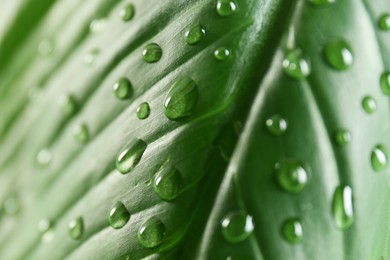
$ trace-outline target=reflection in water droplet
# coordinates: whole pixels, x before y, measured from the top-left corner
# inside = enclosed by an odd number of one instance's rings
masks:
[[[4,213],[8,215],[16,215],[19,211],[20,213],[21,205],[19,201],[16,197],[9,197],[4,201],[3,206]]]
[[[129,220],[130,218],[130,214],[124,204],[120,202],[116,202],[114,206],[111,210],[109,215],[109,219],[108,220],[111,227],[115,229],[119,229],[123,227]]]
[[[291,49],[286,52],[285,55],[283,62],[283,68],[285,73],[291,77],[297,79],[303,79],[307,77],[310,73],[311,72],[311,68],[309,60],[307,57],[305,57],[301,49]]]
[[[119,14],[122,20],[125,21],[129,21],[134,17],[135,11],[134,5],[130,3],[128,3],[120,10]]]
[[[363,98],[362,102],[362,106],[365,111],[370,114],[374,112],[377,108],[377,105],[375,100],[370,96],[367,96]]]
[[[143,56],[143,60],[148,63],[153,63],[158,62],[161,58],[163,53],[161,48],[158,44],[154,43],[151,43],[145,46],[142,54]]]
[[[231,15],[235,13],[237,9],[237,5],[235,1],[231,0],[217,0],[216,10],[219,15],[224,17],[227,16]]]
[[[106,18],[98,18],[100,19],[95,19],[91,22],[89,27],[91,32],[94,33],[96,33],[104,30],[107,26],[107,22]]]
[[[303,236],[304,232],[303,227],[299,219],[293,218],[286,221],[285,221],[282,227],[282,233],[285,239],[292,244],[296,244],[302,241]]]
[[[241,211],[237,211],[229,214],[223,218],[221,225],[222,229],[222,233],[224,237],[228,242],[233,243],[237,243],[242,241],[249,237],[252,233],[254,229],[254,225],[253,221],[252,216],[248,215]]]
[[[133,93],[132,86],[130,82],[127,78],[122,77],[117,80],[113,86],[113,90],[115,95],[118,99],[123,100],[127,99],[131,97]]]
[[[345,41],[341,40],[335,40],[327,43],[324,47],[324,55],[325,59],[330,66],[337,70],[345,70],[349,68],[353,63],[354,59],[351,48]]]
[[[42,149],[37,155],[36,160],[39,166],[45,166],[49,164],[52,158],[52,154],[51,154],[50,150],[46,149]]]
[[[280,186],[286,191],[292,193],[297,193],[303,190],[304,187],[306,186],[310,179],[310,174],[305,168],[302,162],[292,160],[280,162],[275,165],[276,173],[277,180]]]
[[[45,56],[46,57],[51,55],[54,51],[54,43],[51,39],[47,39],[42,41],[41,41],[38,46],[38,52],[41,56]]]
[[[390,72],[383,72],[381,75],[380,80],[380,84],[383,94],[388,95],[390,95]]]
[[[68,227],[69,234],[72,239],[77,240],[81,238],[83,234],[84,230],[84,225],[82,217],[79,217],[69,222]]]
[[[376,146],[375,146],[372,151],[371,154],[371,164],[374,170],[378,172],[383,170],[387,167],[388,159],[388,155],[386,150],[384,146],[380,144]]]
[[[192,25],[189,29],[186,30],[185,35],[185,42],[190,45],[193,45],[199,43],[204,37],[206,33],[206,31],[204,27],[200,24],[194,24],[196,25]]]
[[[154,179],[154,189],[156,193],[162,200],[166,200],[168,201],[172,200],[177,197],[180,191],[182,180],[181,174],[180,173],[175,167],[171,167],[167,165],[163,165],[157,173]]]
[[[225,61],[229,58],[230,54],[230,50],[228,48],[224,47],[221,47],[217,49],[214,52],[214,56],[217,60],[221,61]]]
[[[185,76],[177,80],[170,89],[165,99],[164,104],[165,109],[164,110],[165,115],[171,120],[177,120],[192,114],[194,110],[198,100],[198,92],[197,87],[195,83],[191,78]]]
[[[334,139],[336,143],[336,144],[341,145],[345,145],[349,143],[351,141],[352,137],[349,131],[344,129],[337,130],[334,136]]]
[[[332,203],[333,210],[333,214],[337,227],[344,230],[348,228],[353,224],[354,220],[353,200],[352,195],[352,189],[348,186],[339,185],[336,189],[333,198],[333,205]]]
[[[38,229],[42,234],[45,233],[52,227],[52,223],[49,219],[45,218],[43,219],[41,219],[38,224]]]
[[[163,242],[165,235],[165,227],[161,220],[156,217],[151,217],[151,218],[146,221],[146,222],[142,224],[138,232],[138,239],[141,245],[142,245],[147,248],[151,248],[155,247],[159,245]]]
[[[95,61],[97,57],[100,53],[101,52],[97,49],[93,49],[93,50],[87,53],[84,57],[84,64],[88,66],[92,65]]]
[[[319,6],[326,5],[336,2],[336,0],[308,0],[308,2]]]
[[[142,102],[144,103],[141,103],[137,109],[136,113],[138,118],[142,120],[143,119],[145,119],[149,117],[150,113],[150,107],[148,103],[146,102]]]
[[[274,115],[272,116],[266,120],[266,126],[268,130],[271,134],[275,136],[279,136],[285,133],[287,129],[288,125],[287,121],[282,117],[279,115]]]
[[[77,103],[74,97],[70,95],[62,95],[58,100],[58,105],[63,114],[68,117],[74,115],[77,109]]]
[[[147,144],[143,141],[139,139],[134,139],[128,143],[122,150],[119,154],[116,161],[116,169],[123,174],[125,174],[129,172],[138,164],[141,159],[143,154],[147,147]]]
[[[389,13],[385,13],[387,14],[384,14],[379,18],[378,25],[381,30],[385,31],[389,31],[390,29],[390,15]]]
[[[83,144],[87,143],[89,139],[89,132],[88,127],[84,124],[79,124],[81,125],[76,125],[73,129],[73,135],[75,139],[78,143]]]

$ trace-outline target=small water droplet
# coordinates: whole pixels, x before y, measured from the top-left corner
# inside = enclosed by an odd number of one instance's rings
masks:
[[[306,186],[310,179],[310,175],[308,171],[304,167],[303,163],[295,160],[287,161],[280,162],[275,165],[276,173],[277,180],[280,186],[286,191],[292,193],[297,193],[303,190],[304,187]]]
[[[231,243],[237,243],[243,241],[251,235],[254,229],[254,225],[253,221],[252,216],[248,215],[241,211],[236,211],[231,213],[224,217],[221,223],[222,233],[225,239],[226,240]]]
[[[146,45],[142,53],[143,57],[143,60],[148,63],[153,63],[158,62],[161,58],[163,53],[161,48],[158,44],[154,43],[149,43],[151,44]]]
[[[91,32],[94,33],[96,33],[104,30],[107,26],[107,19],[105,18],[98,18],[100,19],[95,19],[91,22],[89,27]]]
[[[389,13],[385,13],[387,14],[384,14],[379,18],[378,23],[379,28],[384,31],[389,31],[390,29],[390,15]]]
[[[341,185],[337,187],[333,196],[333,202],[332,206],[333,210],[333,214],[337,227],[344,230],[351,226],[353,224],[354,220],[353,200],[352,195],[352,191],[351,187]]]
[[[154,189],[156,193],[162,200],[166,200],[168,201],[172,200],[177,197],[180,191],[182,180],[181,174],[180,173],[175,167],[171,167],[167,165],[163,165],[157,173],[154,179]]]
[[[365,111],[370,114],[374,112],[377,108],[377,105],[375,99],[370,96],[367,96],[363,98],[362,102],[362,106]]]
[[[200,42],[204,37],[206,33],[206,31],[204,27],[200,24],[194,24],[196,25],[192,25],[189,29],[186,30],[185,35],[185,42],[190,45],[194,45]]]
[[[304,232],[303,227],[299,219],[293,218],[286,221],[285,221],[282,227],[282,233],[285,239],[292,244],[296,244],[302,241]]]
[[[286,132],[288,125],[287,121],[282,117],[279,115],[274,115],[272,116],[266,120],[266,125],[267,129],[272,135],[276,136],[280,136]]]
[[[230,54],[230,50],[228,48],[224,47],[221,47],[219,48],[214,51],[214,55],[215,59],[219,60],[220,61],[225,61],[229,58]]]
[[[136,113],[138,118],[142,120],[143,119],[145,119],[149,117],[150,113],[150,107],[148,103],[146,102],[142,102],[144,103],[141,103],[137,109]]]
[[[6,199],[3,204],[3,208],[4,212],[8,215],[16,215],[19,211],[20,213],[21,206],[20,201],[15,197],[10,197]]]
[[[79,217],[69,222],[68,227],[69,234],[72,239],[77,240],[81,238],[83,234],[84,230],[84,225],[82,217]]]
[[[89,139],[89,132],[88,128],[86,124],[79,124],[81,125],[76,125],[73,129],[73,135],[75,139],[78,143],[83,144],[87,143]]]
[[[122,20],[125,21],[129,21],[134,17],[135,11],[134,5],[130,3],[129,3],[123,7],[120,11],[119,14]]]
[[[52,155],[49,149],[42,149],[42,150],[38,152],[36,159],[37,163],[41,166],[45,166],[49,164],[52,158]]]
[[[390,95],[390,72],[383,72],[381,75],[380,80],[380,84],[383,94],[388,95]]]
[[[132,95],[133,93],[132,86],[130,82],[127,78],[122,77],[117,80],[113,86],[113,90],[116,97],[121,100],[129,99]]]
[[[95,61],[97,57],[100,53],[101,52],[97,49],[93,49],[84,56],[84,64],[88,66],[92,65]]]
[[[138,232],[138,239],[141,245],[142,245],[147,248],[151,248],[155,247],[159,245],[163,242],[165,235],[165,227],[161,220],[156,217],[152,217],[142,224]]]
[[[71,95],[62,95],[58,100],[58,105],[61,111],[64,115],[69,117],[75,114],[75,113],[77,109],[77,103],[75,98]]]
[[[225,16],[229,16],[233,14],[237,11],[237,5],[235,1],[231,0],[217,0],[216,10],[219,15],[225,17]]]
[[[38,53],[42,56],[47,57],[51,55],[54,51],[54,42],[50,39],[46,39],[42,41],[41,41],[38,46]]]
[[[111,227],[115,229],[119,229],[121,228],[129,221],[130,217],[130,213],[122,202],[116,202],[112,209],[111,209],[108,220]]]
[[[53,223],[49,219],[45,218],[41,220],[40,220],[38,224],[38,229],[41,233],[41,234],[45,233],[52,227]]]
[[[347,69],[353,64],[354,60],[352,51],[350,46],[345,41],[341,40],[335,40],[327,43],[324,47],[324,55],[325,59],[330,66],[337,70],[345,70]]]
[[[301,49],[295,48],[297,49],[291,49],[286,52],[285,55],[282,65],[283,65],[284,72],[289,76],[296,79],[303,79],[307,77],[310,73],[311,72],[311,68],[309,60],[303,53]]]
[[[119,154],[116,161],[116,169],[123,174],[125,174],[129,172],[138,164],[142,157],[144,152],[147,148],[147,144],[143,141],[139,139],[134,139],[128,143],[122,150]]]
[[[375,146],[372,151],[371,154],[371,164],[374,170],[378,172],[383,170],[387,167],[388,159],[387,151],[383,145],[379,144],[380,145]]]
[[[190,78],[185,76],[177,80],[170,89],[165,99],[164,104],[165,109],[164,110],[165,115],[171,120],[177,120],[192,114],[194,110],[198,100],[198,90],[195,82]]]
[[[320,6],[325,5],[331,4],[337,1],[335,0],[308,0],[309,3]]]
[[[341,129],[335,132],[334,139],[336,143],[336,144],[341,145],[345,145],[349,143],[351,141],[352,137],[349,131],[345,129]]]

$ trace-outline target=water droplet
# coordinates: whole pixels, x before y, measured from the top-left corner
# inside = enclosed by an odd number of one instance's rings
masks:
[[[367,96],[363,98],[362,103],[363,108],[366,112],[370,114],[374,112],[377,109],[377,105],[375,100],[370,96]]]
[[[224,17],[227,16],[231,15],[235,13],[237,9],[237,5],[235,1],[231,0],[217,0],[216,10],[219,15]]]
[[[332,203],[333,210],[333,214],[336,224],[339,228],[344,230],[351,226],[354,221],[353,203],[352,194],[352,190],[349,186],[345,186],[341,185],[336,188],[333,198],[333,205]]]
[[[38,152],[36,159],[38,165],[45,166],[49,164],[52,158],[52,154],[51,154],[50,150],[46,149],[42,149],[42,150]]]
[[[77,240],[81,238],[83,234],[84,230],[84,225],[82,217],[79,217],[69,222],[68,227],[69,234],[72,239]]]
[[[341,145],[345,145],[349,143],[351,141],[352,137],[349,131],[344,129],[337,130],[334,136],[334,139],[336,143],[336,144]]]
[[[237,211],[231,213],[224,217],[221,224],[222,228],[222,233],[224,237],[228,242],[233,243],[237,243],[243,241],[251,235],[254,229],[254,225],[253,221],[252,216],[246,214],[241,211]]]
[[[107,22],[106,18],[98,18],[100,19],[95,19],[91,22],[89,27],[91,32],[94,33],[96,33],[104,30],[107,26]]]
[[[266,126],[268,130],[272,135],[277,136],[284,134],[287,129],[288,125],[287,121],[282,117],[279,115],[274,115],[272,116],[266,120]]]
[[[304,187],[306,186],[310,179],[310,175],[301,162],[293,160],[287,161],[280,162],[275,165],[276,173],[277,180],[280,186],[286,191],[292,193],[297,193],[303,190]]]
[[[135,11],[134,5],[130,3],[129,3],[123,7],[120,11],[119,14],[122,20],[125,21],[129,21],[134,17]]]
[[[315,5],[321,6],[322,5],[326,5],[336,2],[336,0],[308,0],[310,4],[311,3]]]
[[[186,30],[185,35],[185,42],[190,45],[193,45],[199,43],[204,37],[206,32],[204,28],[201,24],[194,24],[196,25],[192,25],[189,29]]]
[[[42,41],[41,41],[38,46],[38,53],[42,56],[47,57],[51,55],[54,51],[54,44],[52,40],[51,39],[47,39]]]
[[[171,167],[167,165],[163,165],[157,173],[154,179],[154,188],[156,193],[162,200],[166,200],[168,201],[172,200],[177,197],[180,191],[182,180],[181,174],[180,173],[175,167]]]
[[[109,219],[108,220],[111,227],[115,229],[119,229],[123,227],[128,221],[130,218],[130,214],[124,204],[120,202],[117,202],[111,210],[109,215]]]
[[[38,229],[42,234],[47,232],[52,226],[53,225],[51,221],[49,219],[45,218],[41,220],[40,220],[38,224]]]
[[[385,13],[387,14],[384,14],[379,18],[378,25],[381,30],[385,31],[389,31],[390,29],[390,15],[389,13]]]
[[[347,69],[353,64],[354,60],[351,48],[345,41],[341,40],[335,40],[327,43],[324,47],[324,55],[325,59],[329,65],[335,69],[340,70],[345,70]]]
[[[297,49],[291,49],[286,52],[285,55],[282,65],[283,65],[284,72],[289,76],[296,79],[303,79],[307,77],[310,73],[311,72],[311,68],[309,60],[303,53],[301,49],[295,48]]]
[[[132,86],[130,82],[127,78],[122,77],[117,80],[113,86],[113,90],[116,97],[121,100],[129,99],[132,95],[133,93]]]
[[[116,161],[116,169],[123,174],[125,174],[129,172],[138,164],[142,157],[144,152],[147,148],[147,144],[143,141],[139,139],[135,139],[131,141],[122,149],[122,150],[119,154]]]
[[[375,171],[380,171],[384,170],[387,166],[388,160],[387,152],[384,146],[379,144],[380,145],[375,146],[372,151],[371,154],[371,163],[374,170]]]
[[[390,72],[383,72],[381,75],[380,80],[380,84],[383,94],[388,95],[390,95]]]
[[[302,241],[303,236],[304,232],[303,227],[299,219],[293,218],[286,221],[285,221],[282,227],[282,233],[285,239],[292,244],[296,244]]]
[[[165,109],[164,110],[165,115],[171,120],[177,120],[192,114],[194,110],[198,100],[198,90],[195,82],[190,78],[185,76],[182,77],[174,83],[165,99],[164,104]]]
[[[70,95],[62,95],[58,100],[58,105],[61,111],[64,115],[69,117],[70,116],[74,115],[77,109],[77,103],[74,97]]]
[[[76,125],[73,129],[73,135],[75,139],[78,143],[83,144],[87,143],[89,139],[89,131],[87,125],[83,124],[79,124],[81,125]]]
[[[161,48],[158,44],[154,43],[151,43],[145,46],[142,54],[143,56],[143,60],[148,63],[153,63],[158,62],[161,58],[163,53]]]
[[[150,114],[150,107],[148,103],[146,102],[142,102],[144,103],[141,103],[137,109],[136,113],[138,118],[142,120],[143,119],[147,119]]]
[[[93,50],[87,53],[84,57],[84,64],[88,66],[92,65],[95,61],[97,57],[100,53],[101,52],[97,49],[93,49]]]
[[[156,217],[151,217],[151,218],[146,221],[146,222],[142,224],[138,232],[138,239],[141,245],[142,245],[147,248],[151,248],[155,247],[159,245],[163,242],[165,235],[165,227],[161,220]]]
[[[214,56],[217,60],[221,61],[225,61],[229,58],[230,54],[230,50],[228,48],[224,47],[221,47],[217,49],[214,52]]]
[[[8,215],[16,215],[19,211],[20,213],[21,206],[19,200],[15,197],[10,197],[6,199],[3,204],[3,208],[4,212]]]

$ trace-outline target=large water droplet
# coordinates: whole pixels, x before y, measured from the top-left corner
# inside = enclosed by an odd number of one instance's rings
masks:
[[[302,162],[292,160],[290,161],[286,161],[280,162],[275,165],[276,173],[277,180],[279,184],[285,191],[293,193],[297,193],[303,190],[304,187],[306,186],[310,179],[310,174],[305,168]]]
[[[349,186],[345,186],[341,185],[336,188],[333,198],[333,215],[337,226],[341,229],[346,229],[352,225],[354,221],[353,201],[352,194],[352,190]]]
[[[51,55],[54,51],[54,43],[51,39],[47,39],[42,41],[41,41],[38,46],[38,52],[41,56],[45,56],[46,57]]]
[[[206,31],[202,25],[200,24],[194,24],[196,25],[192,25],[189,29],[186,30],[185,35],[185,42],[190,45],[193,45],[199,43],[204,37],[206,33]]]
[[[237,5],[235,1],[231,0],[217,0],[216,10],[219,15],[224,17],[227,16],[231,15],[235,13],[237,9]]]
[[[303,227],[299,219],[293,218],[286,221],[285,221],[282,227],[282,233],[285,239],[292,244],[295,244],[301,242],[303,237],[304,232]]]
[[[127,99],[131,97],[133,93],[132,86],[129,80],[128,79],[123,77],[123,78],[118,79],[113,86],[113,90],[115,95],[118,99],[123,100]]]
[[[20,212],[21,207],[20,202],[16,197],[9,197],[4,201],[3,206],[4,213],[5,213],[8,215],[15,215],[19,212]]]
[[[120,10],[119,14],[122,20],[125,21],[129,21],[134,17],[135,11],[134,5],[130,3],[128,3]]]
[[[362,106],[365,111],[370,114],[374,112],[377,108],[377,105],[375,100],[371,96],[367,96],[363,98],[362,102]]]
[[[137,109],[136,113],[138,118],[142,120],[148,118],[150,114],[150,107],[148,103],[146,102],[142,102],[144,103],[141,103]]]
[[[341,129],[335,132],[334,139],[336,143],[336,144],[341,145],[345,145],[349,143],[351,141],[352,137],[349,131],[345,129]]]
[[[266,120],[266,125],[267,129],[271,134],[275,136],[279,136],[283,134],[287,129],[288,124],[286,120],[282,117],[279,115],[274,115],[272,116]]]
[[[37,163],[41,166],[45,166],[49,164],[52,158],[52,155],[50,150],[45,148],[38,152],[36,159]]]
[[[384,14],[379,18],[378,23],[379,28],[384,31],[389,31],[390,29],[390,15],[389,13],[385,13],[387,14]]]
[[[73,135],[75,139],[78,143],[83,144],[87,143],[89,139],[89,132],[88,128],[86,124],[81,124],[75,126],[72,131],[73,131]]]
[[[177,120],[192,114],[198,100],[198,91],[197,87],[195,83],[191,78],[184,76],[175,82],[169,91],[165,99],[164,104],[165,109],[164,110],[165,115],[171,120]]]
[[[325,59],[329,65],[335,69],[340,70],[345,70],[347,69],[353,64],[354,60],[352,51],[350,46],[345,41],[341,40],[335,40],[327,43],[324,47],[324,55]]]
[[[237,211],[231,213],[224,217],[221,224],[222,228],[222,233],[224,237],[228,242],[233,243],[237,243],[242,241],[249,237],[252,233],[254,229],[254,225],[253,221],[252,216],[248,215],[241,211]]]
[[[388,161],[388,157],[387,152],[384,146],[379,144],[380,145],[375,146],[372,151],[371,154],[371,164],[374,170],[378,172],[384,170],[387,166]]]
[[[113,208],[111,209],[108,220],[111,227],[115,229],[119,229],[123,227],[128,221],[130,218],[130,213],[122,202],[116,202]]]
[[[301,49],[295,48],[297,49],[291,49],[286,52],[283,62],[283,68],[285,73],[291,77],[297,79],[303,79],[307,77],[310,73],[311,72],[311,68],[309,60],[307,57],[305,57]]]
[[[151,217],[151,218],[146,221],[146,222],[142,224],[138,232],[138,239],[141,245],[142,245],[147,248],[151,248],[155,247],[159,245],[163,242],[165,235],[165,227],[161,220],[156,217]]]
[[[385,95],[390,95],[390,72],[383,72],[381,75],[380,80],[380,84],[382,91]]]
[[[153,63],[158,62],[161,58],[163,53],[161,48],[158,44],[154,43],[151,43],[145,46],[142,54],[143,56],[143,60],[148,63]]]
[[[308,2],[319,6],[326,5],[336,2],[336,0],[308,0]]]
[[[69,234],[72,239],[77,240],[81,238],[83,234],[84,230],[84,225],[82,217],[79,217],[69,222],[68,227]]]
[[[77,109],[77,104],[76,100],[73,96],[69,95],[62,95],[58,100],[58,105],[61,111],[64,115],[69,117],[70,116],[74,115]]]
[[[174,199],[179,193],[181,188],[182,178],[180,173],[175,167],[171,167],[167,165],[163,165],[157,173],[154,179],[154,188],[156,193],[161,199],[169,201]]]
[[[92,65],[95,61],[97,57],[100,53],[101,52],[97,49],[93,49],[84,56],[84,64],[88,66]]]
[[[143,154],[147,147],[147,144],[143,141],[139,139],[135,139],[131,141],[122,149],[122,150],[119,154],[116,161],[116,169],[123,174],[125,174],[129,172],[138,164],[141,159]]]
[[[214,52],[214,56],[217,60],[221,61],[225,61],[229,58],[230,54],[230,50],[228,48],[224,47],[221,47],[217,49]]]

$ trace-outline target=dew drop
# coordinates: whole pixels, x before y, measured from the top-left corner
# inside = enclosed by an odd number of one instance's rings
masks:
[[[75,99],[72,95],[62,95],[58,100],[58,105],[61,111],[65,116],[69,117],[75,114],[75,113],[77,109],[77,103]]]
[[[180,191],[182,180],[181,174],[180,173],[175,167],[171,167],[166,165],[163,165],[157,173],[154,179],[154,189],[157,195],[163,200],[169,201],[174,199],[175,198],[176,198]]]
[[[266,125],[267,129],[272,135],[276,136],[280,136],[286,132],[288,125],[287,121],[282,117],[279,115],[274,115],[272,116],[266,120]]]
[[[142,157],[144,152],[147,148],[147,144],[143,141],[139,139],[135,139],[131,141],[130,141],[122,150],[117,157],[116,162],[116,168],[119,172],[123,174],[127,174],[129,172],[138,164]]]
[[[380,84],[383,94],[388,95],[390,95],[390,72],[383,72],[381,75],[380,80]]]
[[[150,114],[150,107],[148,103],[146,102],[142,102],[144,103],[141,103],[137,109],[136,113],[138,118],[142,120],[148,118]]]
[[[194,110],[198,100],[198,90],[195,82],[190,78],[185,76],[177,80],[170,89],[165,99],[164,104],[164,108],[165,106],[164,112],[168,119],[173,120],[177,120],[192,114]]]
[[[337,1],[335,0],[308,0],[309,3],[320,6],[325,5],[331,4]]]
[[[129,99],[132,95],[133,93],[132,86],[130,82],[127,78],[122,77],[117,80],[113,86],[113,90],[116,97],[121,100]]]
[[[97,57],[100,53],[101,52],[97,49],[93,49],[84,56],[84,64],[88,66],[92,65],[95,61]]]
[[[302,241],[303,236],[304,232],[302,224],[299,219],[293,218],[286,221],[285,221],[282,227],[282,232],[283,236],[286,240],[292,244],[296,244]]]
[[[349,131],[344,129],[337,130],[334,136],[335,143],[341,146],[344,145],[348,144],[351,141],[352,137]]]
[[[122,202],[116,202],[112,209],[111,210],[109,216],[108,221],[111,227],[115,229],[119,229],[121,228],[129,221],[130,217],[130,213]]]
[[[185,42],[189,45],[194,45],[200,42],[204,37],[206,33],[206,31],[204,27],[200,24],[194,24],[196,25],[192,25],[189,29],[186,30],[185,35]]]
[[[165,227],[161,220],[156,217],[152,217],[142,224],[138,232],[138,239],[141,245],[142,245],[147,248],[151,248],[155,247],[159,245],[163,242],[165,235]]]
[[[96,33],[104,30],[107,26],[107,22],[106,18],[98,18],[100,19],[95,19],[91,22],[89,27],[91,32],[94,33]]]
[[[144,61],[148,63],[153,63],[158,62],[161,58],[163,53],[161,48],[158,44],[154,43],[150,43],[145,46],[143,52],[142,51],[143,59]]]
[[[20,212],[21,207],[20,202],[16,197],[10,197],[6,199],[3,204],[3,208],[4,212],[8,215],[15,215],[19,212]]]
[[[51,55],[54,51],[54,43],[51,39],[47,39],[42,41],[38,44],[38,53],[42,56],[47,57]]]
[[[383,14],[379,19],[378,22],[378,26],[381,30],[385,31],[389,31],[390,29],[390,15],[389,13],[385,13],[387,14]]]
[[[231,213],[224,217],[221,223],[223,238],[224,236],[225,240],[231,243],[237,243],[243,241],[251,235],[254,229],[254,225],[253,221],[252,216],[248,215],[241,211],[236,211]]]
[[[282,65],[283,65],[284,72],[289,76],[296,79],[303,79],[307,77],[310,73],[311,72],[311,68],[309,60],[307,57],[305,57],[301,49],[295,48],[297,49],[291,49],[286,52]]]
[[[324,47],[324,55],[325,59],[330,66],[337,70],[345,70],[347,69],[353,64],[354,60],[351,48],[345,41],[341,40],[335,40],[327,43]]]
[[[362,106],[365,111],[370,114],[374,112],[377,108],[377,105],[375,100],[371,96],[367,96],[363,98],[362,102]]]
[[[280,162],[275,165],[276,173],[277,180],[282,189],[288,192],[293,193],[297,193],[303,190],[304,187],[306,186],[310,179],[310,175],[301,162],[293,160],[287,161]]]
[[[380,145],[375,146],[372,151],[371,154],[371,164],[374,170],[378,172],[383,170],[387,167],[388,159],[387,151],[383,145],[379,144]]]
[[[219,15],[224,17],[229,16],[233,14],[237,11],[237,5],[235,1],[231,0],[217,0],[216,10]]]
[[[228,48],[224,47],[221,47],[219,48],[214,51],[214,55],[215,59],[217,59],[219,61],[225,61],[229,58],[230,54],[230,50]]]
[[[84,144],[88,142],[89,138],[89,132],[88,128],[86,124],[79,124],[81,125],[76,125],[73,129],[73,136],[76,141],[81,144]]]
[[[52,158],[52,155],[49,149],[42,149],[42,150],[38,152],[36,159],[37,163],[41,166],[45,166],[49,164]]]
[[[122,8],[119,13],[120,16],[123,21],[129,21],[133,18],[135,13],[135,9],[133,4],[129,3]]]
[[[352,189],[348,186],[341,185],[337,187],[333,196],[333,205],[332,203],[333,214],[337,227],[344,230],[352,225],[354,221],[353,201],[352,194]]]
[[[72,239],[77,240],[81,238],[83,234],[84,230],[84,225],[82,217],[79,217],[69,222],[68,227],[69,234]]]
[[[49,219],[45,218],[41,220],[40,220],[38,224],[38,229],[41,234],[43,234],[47,232],[52,227],[53,223]]]

